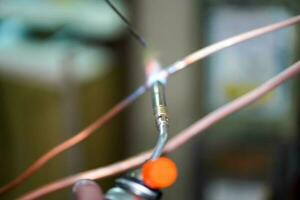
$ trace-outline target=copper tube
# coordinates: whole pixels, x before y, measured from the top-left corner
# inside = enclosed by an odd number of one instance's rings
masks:
[[[0,188],[0,194],[4,193],[16,187],[22,183],[26,180],[41,168],[48,162],[59,154],[73,147],[80,142],[84,140],[94,133],[98,129],[109,121],[120,112],[123,110],[141,95],[147,90],[146,86],[140,86],[136,91],[120,102],[105,114],[86,128],[74,136],[65,141],[52,149],[42,156],[36,161],[20,175],[6,185]]]
[[[43,155],[28,168],[20,175],[6,185],[0,188],[0,194],[8,191],[16,187],[22,183],[26,180],[46,164],[50,160],[58,155],[84,140],[88,137],[96,130],[104,125],[108,121],[133,102],[133,101],[125,101],[121,102],[106,114],[93,123],[85,129],[73,137],[55,147]],[[177,62],[168,68],[162,71],[163,74],[167,72],[168,74],[166,77],[180,71],[185,68],[190,64],[196,61],[204,58],[214,53],[226,48],[245,41],[277,30],[282,29],[300,22],[300,15],[299,15],[292,18],[267,26],[257,29],[232,37],[209,46],[199,50],[194,53],[187,56],[184,59]],[[147,87],[145,86],[140,86],[142,92],[137,95],[139,96],[144,93]]]
[[[178,61],[168,68],[166,70],[169,74],[173,74],[185,68],[191,64],[212,54],[224,49],[232,46],[239,43],[252,39],[265,34],[279,30],[298,23],[300,22],[300,15],[293,17],[286,20],[256,29],[237,35],[208,46],[197,51],[189,55],[182,59],[183,60]]]
[[[224,118],[229,116],[261,98],[269,92],[293,77],[300,73],[300,61],[299,61],[293,65],[260,86],[242,96],[210,113],[187,128],[171,139],[167,144],[164,150],[164,153],[170,153],[189,141],[194,137],[198,135]],[[80,179],[100,179],[117,174],[121,173],[138,166],[145,162],[145,161],[150,155],[150,151],[139,154],[136,156],[117,163],[96,169],[85,172],[80,173],[48,184],[44,186],[38,188],[18,198],[20,200],[28,200],[37,199],[55,191],[62,189],[66,187],[70,186]]]

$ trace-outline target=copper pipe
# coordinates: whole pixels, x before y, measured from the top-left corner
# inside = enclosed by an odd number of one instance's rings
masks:
[[[300,60],[298,62],[258,87],[233,101],[228,103],[207,115],[190,126],[171,139],[167,144],[164,150],[164,153],[169,153],[182,146],[193,138],[218,122],[247,106],[253,103],[288,80],[300,73]],[[121,173],[138,166],[145,162],[146,159],[149,158],[151,151],[147,151],[136,156],[114,164],[85,172],[65,178],[38,188],[18,198],[20,200],[28,200],[37,199],[55,191],[65,188],[74,184],[77,180],[84,179],[100,179],[117,174]]]
[[[6,185],[0,188],[0,194],[4,193],[16,187],[22,183],[26,180],[41,168],[48,162],[53,158],[89,137],[93,132],[101,127],[112,118],[133,102],[136,98],[144,93],[149,86],[148,86],[146,82],[147,87],[142,85],[139,90],[135,91],[142,91],[134,100],[130,101],[124,100],[110,110],[108,113],[101,117],[96,121],[73,137],[55,147],[43,155],[28,168],[20,175]],[[189,55],[161,72],[166,78],[170,75],[174,74],[179,71],[185,68],[191,64],[212,54],[226,48],[253,38],[296,24],[300,22],[300,15],[299,15],[292,18],[267,26],[257,29],[232,37],[209,46],[199,50],[194,53]]]
[[[30,177],[52,159],[61,153],[73,147],[80,142],[84,140],[94,133],[98,129],[111,120],[115,116],[129,105],[134,101],[147,90],[146,86],[140,86],[136,91],[120,102],[105,114],[86,128],[74,136],[55,147],[42,156],[36,161],[20,175],[6,185],[0,188],[0,194],[4,193],[16,187],[22,183]]]
[[[279,30],[298,23],[300,22],[300,15],[293,17],[286,20],[256,29],[237,35],[208,46],[197,51],[187,56],[181,60],[175,63],[167,69],[165,70],[170,74],[176,73],[179,71],[185,68],[191,64],[208,56],[219,51],[232,46],[239,43],[252,39],[265,34]]]

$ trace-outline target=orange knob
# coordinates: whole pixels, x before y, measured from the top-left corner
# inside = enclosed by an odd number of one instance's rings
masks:
[[[177,168],[175,163],[171,160],[165,157],[161,157],[155,160],[151,160],[145,163],[142,168],[142,172],[141,172],[144,183],[149,187],[155,189],[161,189],[166,188],[170,186],[174,183],[175,183],[177,176]]]

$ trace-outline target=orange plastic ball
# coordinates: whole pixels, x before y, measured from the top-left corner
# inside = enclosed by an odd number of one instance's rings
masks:
[[[151,160],[147,162],[143,165],[142,170],[141,172],[144,183],[149,187],[155,189],[163,189],[168,187],[175,183],[178,174],[176,164],[171,160],[165,157],[161,157],[155,160]]]

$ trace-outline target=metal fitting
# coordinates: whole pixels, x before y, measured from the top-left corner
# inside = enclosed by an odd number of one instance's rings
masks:
[[[113,188],[108,191],[105,196],[106,200],[158,200],[160,199],[162,194],[161,191],[152,189],[143,184],[143,182],[138,178],[134,177],[130,175],[131,176],[127,176],[120,178],[116,180],[116,187]]]
[[[154,83],[152,89],[152,102],[153,110],[155,117],[157,125],[159,125],[160,117],[162,121],[164,121],[168,122],[167,108],[166,108],[167,106],[165,97],[164,84],[158,81]]]

